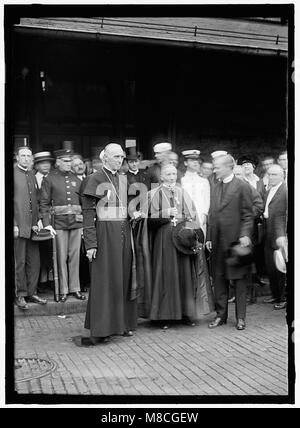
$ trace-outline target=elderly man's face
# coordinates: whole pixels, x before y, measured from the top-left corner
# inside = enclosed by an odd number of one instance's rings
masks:
[[[269,185],[272,186],[276,186],[283,181],[284,177],[282,168],[278,165],[273,165],[268,169]]]
[[[231,174],[232,172],[232,168],[224,161],[224,157],[218,157],[220,158],[216,158],[213,163],[214,165],[214,170],[213,170],[216,175],[216,178],[221,180],[225,178]]]
[[[117,171],[121,168],[124,158],[125,157],[124,152],[120,146],[116,144],[105,150],[104,157],[105,165],[106,165],[113,171]]]
[[[72,158],[68,156],[67,156],[57,159],[57,166],[60,171],[65,172],[70,172],[71,170]]]
[[[288,161],[287,154],[283,154],[278,157],[278,164],[284,169],[282,170],[286,170],[288,167]]]
[[[72,167],[72,171],[77,175],[83,175],[85,170],[85,165],[83,161],[81,159],[77,158],[73,160],[71,165]]]
[[[21,148],[16,156],[17,161],[20,166],[24,168],[30,168],[32,165],[32,153],[30,149],[26,148],[22,149]]]

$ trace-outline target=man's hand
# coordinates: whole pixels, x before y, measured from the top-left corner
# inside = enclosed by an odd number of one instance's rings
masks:
[[[18,226],[14,226],[13,233],[14,231],[14,238],[18,238],[19,234],[19,227]]]
[[[206,247],[209,252],[213,251],[212,250],[212,241],[207,241],[206,243]]]
[[[45,227],[45,229],[49,230],[51,234],[51,235],[53,238],[56,234],[56,232],[51,225],[49,225]]]
[[[39,232],[41,229],[43,229],[43,224],[41,220],[39,220],[37,224]]]
[[[133,217],[135,220],[141,217],[142,215],[143,214],[139,211],[134,211],[133,213]]]
[[[246,247],[251,245],[251,241],[249,237],[245,236],[243,238],[242,236],[239,240],[242,247]]]
[[[91,261],[96,258],[97,250],[96,248],[92,248],[87,250],[87,254],[86,255],[89,261],[89,262],[93,262]]]
[[[280,248],[285,248],[287,245],[287,238],[284,236],[280,236],[282,237],[278,237],[276,240],[276,245]]]

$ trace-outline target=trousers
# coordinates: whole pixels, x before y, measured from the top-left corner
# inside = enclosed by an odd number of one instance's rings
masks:
[[[66,294],[80,291],[79,272],[80,249],[82,229],[78,229],[60,230],[56,230],[57,258],[58,271],[60,290],[60,294]]]
[[[23,238],[15,238],[14,241],[14,248],[15,270],[15,290],[16,296],[34,296],[37,292],[37,286],[39,277],[40,269],[40,262],[39,247],[38,242],[33,241],[29,239]]]

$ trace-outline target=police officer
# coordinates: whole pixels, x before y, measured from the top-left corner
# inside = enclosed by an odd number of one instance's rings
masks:
[[[56,235],[57,247],[57,256],[58,272],[60,288],[60,300],[65,303],[68,294],[72,294],[78,299],[85,300],[85,296],[80,292],[79,271],[79,263],[81,239],[82,227],[82,213],[79,198],[79,191],[81,180],[71,172],[72,152],[70,149],[62,149],[55,152],[57,168],[50,173],[43,181],[41,190],[40,211],[44,227],[50,230],[52,235]],[[50,216],[52,214],[52,227]]]

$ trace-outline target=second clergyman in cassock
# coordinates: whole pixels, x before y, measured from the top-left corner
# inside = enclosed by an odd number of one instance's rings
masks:
[[[85,328],[90,330],[92,344],[103,341],[111,335],[133,335],[132,331],[137,325],[137,310],[134,286],[132,288],[132,243],[130,226],[127,214],[127,181],[125,176],[119,176],[118,172],[124,159],[124,153],[120,145],[111,143],[105,147],[102,169],[89,177],[82,194],[83,222],[84,239],[88,257],[91,263],[91,284],[85,323]]]

